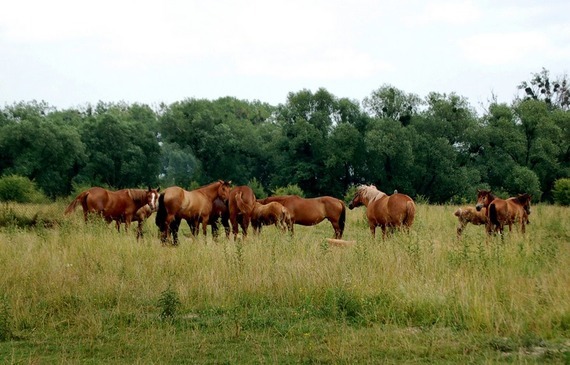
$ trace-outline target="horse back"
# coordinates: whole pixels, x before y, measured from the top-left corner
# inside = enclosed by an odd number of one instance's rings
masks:
[[[375,221],[379,224],[388,225],[403,225],[401,224],[411,225],[415,216],[415,204],[409,196],[404,194],[397,193],[392,195],[383,197],[370,203],[367,209],[367,215],[369,219]]]

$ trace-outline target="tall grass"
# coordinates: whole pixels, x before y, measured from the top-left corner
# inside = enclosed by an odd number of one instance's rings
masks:
[[[146,223],[144,240],[136,241],[134,229],[121,233],[101,222],[83,223],[81,213],[62,219],[63,204],[42,208],[57,214],[57,226],[26,228],[11,226],[0,229],[0,357],[10,362],[125,362],[132,363],[229,362],[375,362],[379,360],[430,362],[486,361],[567,362],[570,358],[570,225],[568,208],[541,205],[534,207],[527,233],[507,232],[504,239],[486,236],[482,227],[468,226],[461,240],[456,240],[453,206],[421,205],[411,234],[396,233],[385,241],[372,239],[362,210],[348,211],[345,238],[358,242],[352,248],[329,247],[325,239],[334,233],[328,221],[314,227],[296,227],[295,237],[283,235],[272,227],[265,228],[260,236],[234,241],[190,238],[187,227],[183,225],[180,247],[161,247],[152,218]]]

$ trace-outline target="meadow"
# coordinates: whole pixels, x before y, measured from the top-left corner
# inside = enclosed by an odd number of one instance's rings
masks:
[[[383,242],[379,230],[375,241],[371,237],[362,207],[348,212],[344,239],[357,241],[351,247],[331,247],[326,240],[334,234],[328,221],[313,227],[297,227],[293,238],[272,227],[265,227],[260,235],[237,241],[207,237],[191,238],[183,222],[180,246],[166,248],[159,243],[153,215],[145,227],[145,238],[137,242],[134,229],[125,234],[101,222],[84,223],[80,212],[64,218],[65,201],[43,206],[0,205],[0,300],[0,362],[8,364],[80,364],[289,363],[549,363],[570,364],[570,207],[534,205],[526,235],[515,230],[500,237],[487,238],[481,226],[467,226],[460,241],[456,236],[455,206],[419,204],[413,230],[408,234],[397,232]]]

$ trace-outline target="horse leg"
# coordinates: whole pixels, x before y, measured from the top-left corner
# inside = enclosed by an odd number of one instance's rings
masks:
[[[179,241],[178,240],[178,233],[181,220],[180,218],[176,218],[168,224],[168,228],[167,229],[170,233],[172,235],[172,239],[173,245],[178,245]]]
[[[374,224],[369,224],[369,226],[373,239],[375,239],[375,237],[376,225]]]
[[[244,238],[247,236],[247,232],[250,224],[250,217],[246,215],[245,214],[242,218],[242,226],[243,236]]]
[[[136,234],[137,240],[138,240],[143,237],[143,233],[142,228],[143,222],[142,220],[138,223],[137,230],[137,236]]]

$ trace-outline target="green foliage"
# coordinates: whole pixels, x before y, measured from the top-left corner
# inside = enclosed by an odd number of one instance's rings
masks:
[[[296,184],[288,184],[287,186],[283,187],[278,187],[273,191],[273,195],[297,195],[301,197],[304,197],[305,195],[302,189]]]
[[[553,194],[554,199],[555,203],[566,206],[570,205],[570,178],[563,178],[555,181],[554,185]]]
[[[181,304],[178,294],[172,289],[170,284],[161,294],[158,301],[158,305],[160,309],[160,318],[164,320],[172,320],[174,319]]]
[[[268,196],[264,189],[261,183],[254,177],[254,178],[249,181],[247,185],[252,189],[257,199],[262,199]]]
[[[35,183],[26,177],[15,175],[6,176],[0,177],[0,202],[7,202],[30,203],[36,203],[45,202],[46,198],[41,191],[37,188]]]
[[[527,193],[531,194],[535,200],[535,201],[539,201],[541,195],[539,179],[533,171],[526,167],[520,166],[515,166],[505,180],[504,188],[512,195],[516,194]]]

